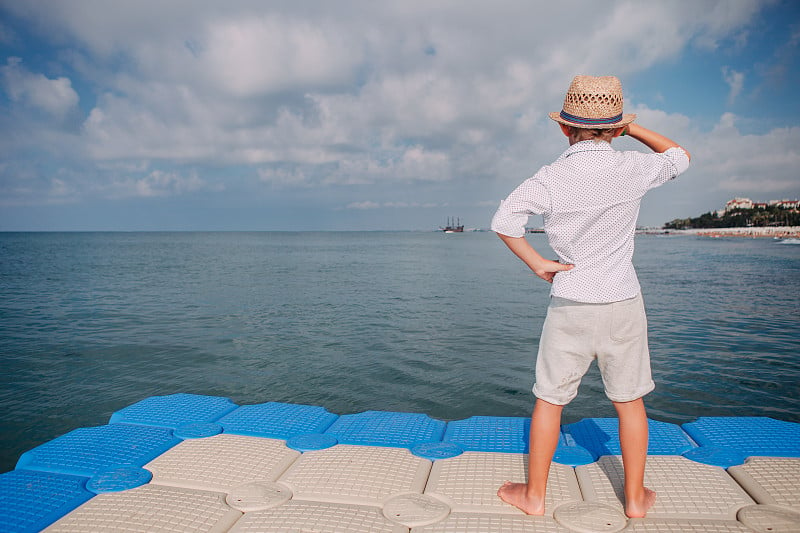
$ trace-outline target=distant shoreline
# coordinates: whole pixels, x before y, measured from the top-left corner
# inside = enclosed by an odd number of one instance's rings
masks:
[[[723,228],[699,228],[676,230],[662,230],[666,233],[673,235],[693,235],[709,237],[738,237],[761,238],[800,238],[800,226],[769,226],[765,227],[745,227]]]

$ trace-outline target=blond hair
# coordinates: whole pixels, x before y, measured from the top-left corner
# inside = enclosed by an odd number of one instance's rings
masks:
[[[567,126],[569,130],[570,135],[578,140],[576,141],[593,140],[596,142],[604,141],[609,142],[614,138],[615,128],[598,128],[596,129],[580,128],[573,126]]]

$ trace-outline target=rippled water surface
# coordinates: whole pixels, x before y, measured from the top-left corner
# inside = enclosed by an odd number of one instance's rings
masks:
[[[364,233],[0,233],[0,449],[0,471],[11,469],[22,452],[77,427],[104,424],[112,412],[148,396],[182,392],[225,396],[240,404],[276,401],[321,405],[340,415],[370,409],[421,412],[449,421],[474,415],[527,416],[531,407],[534,358],[550,287],[533,276],[491,233]],[[651,418],[680,424],[701,416],[768,416],[800,423],[800,246],[759,239],[714,239],[680,236],[639,236],[636,261],[648,308],[652,357],[657,390],[646,398]],[[614,416],[595,367],[584,380],[579,396],[565,411],[564,423],[594,416]],[[532,235],[533,244],[547,252],[544,236]]]

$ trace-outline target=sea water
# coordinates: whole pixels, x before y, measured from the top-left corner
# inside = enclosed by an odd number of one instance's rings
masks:
[[[531,389],[537,344],[548,301],[549,286],[529,272],[492,233],[375,232],[265,233],[0,233],[0,472],[12,469],[20,453],[75,428],[105,424],[112,412],[147,397],[181,392],[228,397],[240,405],[273,401],[320,405],[337,414],[376,410],[419,412],[448,421],[476,415],[528,416],[533,403]],[[636,237],[636,264],[648,309],[652,362],[657,389],[646,398],[651,418],[680,424],[701,416],[767,416],[800,423],[800,246],[764,239],[642,236]],[[595,366],[584,379],[577,399],[565,409],[564,422],[614,415]],[[529,235],[531,243],[552,258],[543,235]]]

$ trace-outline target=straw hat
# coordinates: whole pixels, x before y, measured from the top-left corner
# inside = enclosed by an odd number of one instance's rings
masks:
[[[598,129],[606,129],[622,127],[634,121],[636,114],[623,114],[623,101],[622,86],[620,80],[613,76],[596,77],[579,75],[574,78],[566,94],[562,111],[549,113],[550,118],[562,124],[579,128]]]

